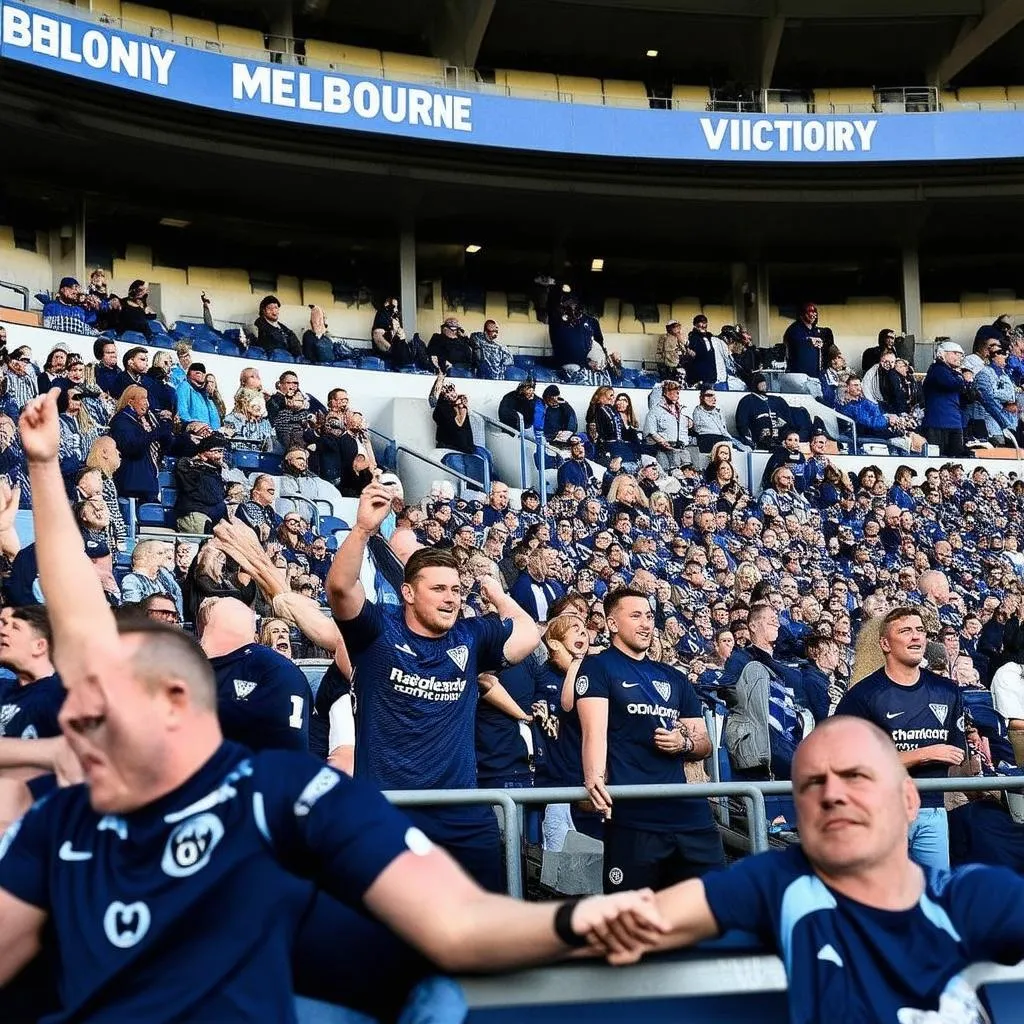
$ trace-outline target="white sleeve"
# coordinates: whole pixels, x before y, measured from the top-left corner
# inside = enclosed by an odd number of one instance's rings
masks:
[[[355,727],[350,694],[345,694],[332,704],[329,714],[329,734],[328,751],[332,752],[340,746],[355,746]]]

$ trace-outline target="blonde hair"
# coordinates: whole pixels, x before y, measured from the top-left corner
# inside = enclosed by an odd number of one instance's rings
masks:
[[[640,486],[636,478],[627,474],[621,474],[613,480],[608,493],[607,500],[609,504],[619,500],[618,495],[620,490],[628,484],[633,484],[636,505],[645,509],[649,509],[649,502],[646,494]]]
[[[145,388],[139,385],[129,385],[122,393],[115,408],[115,415],[128,406],[131,401],[141,396],[149,396]]]

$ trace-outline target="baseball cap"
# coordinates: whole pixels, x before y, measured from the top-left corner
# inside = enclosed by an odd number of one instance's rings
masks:
[[[936,351],[937,356],[950,353],[958,353],[962,355],[964,354],[963,348],[957,343],[950,341],[946,341],[937,346]]]
[[[201,453],[213,450],[227,450],[229,447],[229,441],[222,435],[212,433],[200,441],[197,451]]]
[[[74,287],[79,287],[79,282],[73,277],[68,276],[61,279],[59,286],[59,288]]]
[[[679,326],[681,322],[676,319],[668,320],[665,325],[666,329],[669,329],[675,326]]]
[[[460,325],[458,319],[453,317],[449,317],[443,321],[442,327],[449,328],[458,328]]]

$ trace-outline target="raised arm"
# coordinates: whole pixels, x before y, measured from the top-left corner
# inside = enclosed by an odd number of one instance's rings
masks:
[[[285,592],[274,597],[272,607],[275,614],[295,624],[308,640],[333,655],[339,645],[344,646],[339,632],[333,620],[324,613],[320,605],[313,599],[294,592]]]
[[[376,533],[392,507],[393,494],[390,489],[379,484],[379,472],[361,494],[355,522],[352,529],[336,553],[326,580],[327,595],[332,612],[337,619],[344,621],[356,618],[364,605],[366,598],[365,591],[359,578],[367,543],[370,537]]]
[[[54,639],[54,663],[69,693],[79,683],[109,678],[123,663],[115,620],[109,608],[98,576],[87,555],[68,500],[58,461],[59,423],[56,403],[58,390],[53,388],[45,395],[31,400],[23,410],[19,426],[23,446],[27,457],[32,491],[36,553],[41,587],[45,596]]]
[[[541,634],[536,622],[520,606],[513,598],[504,591],[499,581],[492,577],[486,576],[480,578],[480,588],[481,596],[494,607],[498,615],[503,619],[510,619],[513,624],[512,632],[504,645],[503,652],[506,661],[511,664],[516,664],[522,661],[534,651],[540,642]]]

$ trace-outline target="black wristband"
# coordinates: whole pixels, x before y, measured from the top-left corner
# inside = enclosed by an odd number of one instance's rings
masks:
[[[577,934],[572,927],[572,916],[576,906],[584,897],[577,898],[568,900],[560,904],[554,916],[554,930],[559,939],[567,946],[576,948],[586,946],[588,942],[586,936]]]

